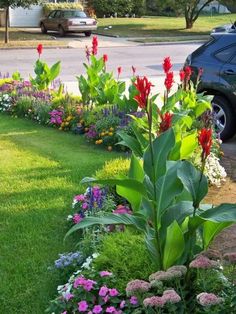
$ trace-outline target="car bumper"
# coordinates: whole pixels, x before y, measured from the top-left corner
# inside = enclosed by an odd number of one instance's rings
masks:
[[[95,25],[71,25],[73,26],[68,26],[67,29],[67,31],[76,32],[83,32],[97,30],[97,26]]]

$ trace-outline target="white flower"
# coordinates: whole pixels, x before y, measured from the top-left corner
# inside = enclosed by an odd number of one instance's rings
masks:
[[[99,253],[93,253],[92,256],[94,259],[98,257],[99,255]]]
[[[66,220],[68,221],[72,220],[73,216],[72,215],[68,215]]]

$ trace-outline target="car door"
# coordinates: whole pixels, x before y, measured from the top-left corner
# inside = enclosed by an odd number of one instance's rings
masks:
[[[229,46],[217,53],[216,52],[216,57],[222,61],[223,63],[220,69],[219,77],[220,83],[224,85],[226,90],[227,90],[231,93],[236,93],[236,44],[234,44]]]
[[[44,23],[45,23],[45,25],[46,29],[50,30],[54,30],[55,14],[56,16],[57,10],[55,10],[51,12],[48,16]]]

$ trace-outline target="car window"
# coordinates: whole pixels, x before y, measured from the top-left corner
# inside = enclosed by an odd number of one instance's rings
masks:
[[[48,18],[54,18],[57,11],[53,11],[49,13],[51,14],[48,15]]]
[[[85,18],[88,16],[82,11],[66,11],[62,12],[64,13],[64,18]]]
[[[232,58],[236,51],[236,45],[232,45],[232,46],[227,47],[215,53],[215,57],[219,60],[225,63],[226,62]]]
[[[61,11],[56,11],[56,13],[54,17],[55,18],[60,18],[61,16]]]

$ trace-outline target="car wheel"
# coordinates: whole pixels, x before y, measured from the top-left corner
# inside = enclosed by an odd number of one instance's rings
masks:
[[[59,33],[60,36],[63,37],[65,36],[65,31],[63,27],[61,26],[63,25],[59,25],[58,29]]]
[[[221,96],[215,96],[212,101],[212,105],[214,114],[214,120],[216,132],[220,135],[220,138],[224,141],[230,138],[234,135],[236,131],[235,122],[235,114],[232,109],[229,102],[223,97]]]
[[[85,36],[88,37],[92,36],[91,35],[91,31],[87,31],[86,33],[85,31]]]
[[[41,22],[40,29],[41,27],[41,32],[44,34],[48,33],[47,32],[47,30],[44,24],[42,23]]]

